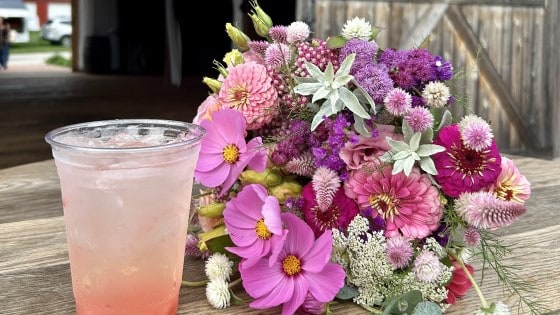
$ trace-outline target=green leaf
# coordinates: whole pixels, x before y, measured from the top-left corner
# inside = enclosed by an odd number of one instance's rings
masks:
[[[407,158],[411,155],[412,151],[408,150],[404,150],[406,151],[400,151],[393,155],[393,160],[402,160]]]
[[[325,81],[325,76],[321,70],[317,66],[312,63],[308,62],[306,62],[305,65],[307,70],[311,76],[317,80],[321,81]]]
[[[313,94],[320,89],[323,85],[319,83],[302,83],[294,87],[294,92],[301,95],[311,95]]]
[[[425,157],[433,155],[437,153],[445,151],[445,148],[442,146],[434,144],[424,144],[420,146],[418,150],[416,150],[417,154],[422,157]]]
[[[412,156],[404,160],[403,165],[403,170],[406,176],[409,176],[412,169],[415,163],[415,160]]]
[[[419,132],[413,134],[410,140],[410,144],[409,145],[411,150],[413,151],[417,151],[419,147],[420,143],[421,133]]]
[[[354,114],[354,127],[359,134],[365,136],[369,137],[371,136],[371,132],[367,130],[364,119]]]
[[[402,130],[405,141],[410,142],[410,140],[414,132],[413,130],[406,120],[403,120],[402,125]]]
[[[452,116],[449,110],[445,110],[439,125],[437,129],[438,131],[445,126],[450,125],[452,122]]]
[[[425,157],[420,160],[420,165],[421,169],[428,173],[432,175],[437,175],[438,173],[436,169],[432,159],[429,157]]]
[[[311,131],[315,130],[317,126],[321,124],[323,121],[323,116],[329,117],[333,114],[331,111],[331,107],[328,100],[327,100],[315,115],[312,121],[311,126]]]
[[[359,292],[356,288],[352,286],[344,285],[339,291],[336,296],[336,298],[344,300],[348,300],[358,296]]]
[[[347,41],[343,36],[339,35],[331,37],[327,40],[327,47],[330,49],[341,48],[345,45]]]
[[[417,290],[413,290],[399,296],[393,297],[387,301],[385,305],[383,315],[404,315],[411,314],[415,308],[422,300],[422,293]]]
[[[372,34],[370,38],[370,40],[375,40],[376,38],[383,29],[379,27],[375,26],[372,26],[371,30]]]
[[[319,100],[324,98],[328,98],[329,94],[333,91],[330,89],[328,89],[323,86],[322,86],[313,94],[312,101],[310,102],[315,103]]]
[[[206,244],[208,248],[211,252],[218,252],[229,255],[231,254],[224,248],[226,247],[235,246],[233,242],[231,240],[230,236],[226,234],[218,237],[212,238],[206,241]]]
[[[337,75],[334,80],[333,89],[337,89],[345,85],[349,82],[353,80],[354,77],[352,75],[348,74],[344,75]]]
[[[324,73],[324,79],[321,81],[329,82],[333,82],[335,77],[334,67],[330,61],[327,65],[327,66]]]
[[[349,90],[344,87],[339,89],[339,95],[344,105],[356,115],[363,118],[367,119],[371,118],[370,116],[359,102],[358,98]]]
[[[400,159],[402,160],[396,160],[394,164],[393,165],[392,175],[395,175],[403,171],[404,167],[404,160]]]
[[[400,141],[393,140],[391,137],[387,136],[386,139],[386,140],[393,150],[397,151],[406,151],[410,150],[410,146],[407,143]]]
[[[346,57],[340,65],[340,66],[337,72],[337,75],[345,75],[350,74],[350,70],[353,63],[355,59],[355,53],[352,53]]]
[[[413,312],[412,315],[441,315],[442,313],[441,307],[436,303],[431,301],[423,301],[419,303],[418,303]]]
[[[431,143],[433,139],[433,129],[430,127],[423,132],[422,131],[422,136],[420,142],[421,143]]]

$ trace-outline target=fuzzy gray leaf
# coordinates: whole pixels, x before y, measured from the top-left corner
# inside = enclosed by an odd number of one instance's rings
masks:
[[[351,91],[344,87],[343,87],[339,89],[339,95],[345,106],[350,110],[356,115],[363,118],[367,119],[371,118],[370,116],[359,102],[357,98]]]
[[[301,95],[311,95],[313,94],[322,87],[322,84],[318,83],[302,83],[294,87],[294,92]]]
[[[429,174],[433,175],[437,175],[438,173],[436,169],[432,159],[429,157],[423,157],[420,161],[420,168]]]
[[[387,136],[386,139],[386,140],[393,150],[397,151],[406,151],[410,150],[410,148],[408,144],[404,142],[400,141],[393,140],[391,137]]]
[[[442,146],[434,144],[424,144],[419,147],[419,149],[415,152],[417,152],[419,156],[424,157],[430,156],[435,154],[438,153],[445,151],[445,148]]]

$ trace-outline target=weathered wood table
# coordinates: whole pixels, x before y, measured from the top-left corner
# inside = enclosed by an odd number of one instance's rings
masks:
[[[20,314],[71,314],[75,313],[58,180],[53,160],[39,162],[0,170],[0,315]],[[516,164],[532,183],[532,197],[527,203],[528,213],[514,225],[500,231],[501,240],[516,247],[505,263],[519,265],[518,275],[536,287],[531,296],[545,303],[553,315],[560,313],[560,162],[515,156]],[[263,311],[251,310],[245,305],[237,305],[225,310],[214,310],[206,300],[204,287],[182,287],[178,314],[280,314],[280,308]],[[493,272],[486,272],[482,287],[483,292],[489,301],[501,300],[511,306],[515,300],[500,286]],[[479,304],[475,291],[471,291],[449,310],[448,314],[472,314]],[[186,258],[183,279],[193,281],[202,280],[204,276],[202,261]],[[364,309],[349,303],[340,303],[330,307],[334,314],[365,314]],[[481,277],[480,263],[475,263],[477,280]],[[529,312],[512,309],[512,314],[526,314]],[[246,300],[249,296],[241,294]]]

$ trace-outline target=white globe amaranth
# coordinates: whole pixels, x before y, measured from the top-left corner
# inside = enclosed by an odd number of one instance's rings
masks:
[[[341,35],[348,40],[355,38],[365,40],[369,40],[372,35],[372,27],[370,23],[363,18],[355,17],[352,19],[347,21],[344,25],[342,29]]]

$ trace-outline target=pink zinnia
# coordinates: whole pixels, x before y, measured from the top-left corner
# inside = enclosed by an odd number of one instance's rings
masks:
[[[492,230],[510,225],[519,217],[526,212],[526,208],[524,204],[499,199],[490,192],[483,192],[463,193],[456,200],[454,206],[455,211],[469,224],[478,229],[488,229]]]
[[[527,179],[518,169],[515,165],[513,160],[506,157],[502,157],[501,167],[501,171],[495,183],[489,187],[489,191],[492,191],[500,199],[514,202],[523,203],[529,199],[531,194],[530,182]]]
[[[334,196],[331,204],[326,210],[322,211],[318,205],[316,198],[316,194],[311,183],[309,183],[302,188],[302,211],[304,215],[306,223],[311,227],[317,237],[325,231],[335,228],[345,231],[352,219],[358,214],[358,207],[354,200],[353,200],[345,196],[343,188],[338,189]]]
[[[252,62],[240,64],[230,69],[229,73],[223,82],[219,94],[219,100],[223,106],[239,110],[243,115],[247,122],[247,130],[253,130],[260,128],[267,123],[271,122],[276,115],[279,103],[277,91],[272,84],[272,81],[268,74],[265,66]]]
[[[413,254],[412,246],[411,246],[410,242],[403,237],[399,235],[387,239],[386,249],[388,258],[392,265],[394,269],[399,269],[403,268],[407,266]]]
[[[405,118],[406,121],[414,132],[423,132],[428,128],[433,126],[434,118],[430,111],[424,107],[419,106],[411,109],[406,113]]]
[[[201,148],[194,175],[197,180],[207,187],[217,187],[221,185],[222,189],[220,195],[223,195],[235,182],[240,174],[247,166],[261,173],[265,169],[267,160],[266,152],[263,147],[261,137],[254,138],[247,143],[244,138],[245,134],[245,120],[240,112],[232,109],[223,109],[213,113],[212,120],[205,120],[201,122],[201,126],[205,128],[207,132],[201,143]]]
[[[501,171],[501,158],[494,140],[488,148],[480,152],[467,148],[462,142],[459,130],[457,124],[442,127],[433,143],[443,146],[446,150],[432,156],[438,174],[433,176],[445,194],[452,197],[458,197],[461,193],[479,191],[489,186],[495,182]]]
[[[260,309],[283,305],[282,315],[294,314],[304,303],[310,293],[316,301],[325,303],[332,301],[344,284],[346,275],[344,270],[340,265],[329,262],[332,249],[332,234],[330,230],[326,231],[316,240],[312,231],[306,223],[291,213],[283,213],[282,218],[285,226],[289,231],[286,240],[277,260],[270,267],[267,259],[263,258],[252,266],[246,266],[246,260],[242,260],[240,264],[240,272],[246,292],[255,299],[249,304],[250,307]]]
[[[411,108],[412,100],[412,96],[404,90],[398,87],[394,88],[387,93],[384,99],[384,103],[386,110],[390,113],[395,116],[402,116],[408,112]]]
[[[231,238],[236,247],[226,247],[227,250],[241,257],[246,259],[244,266],[249,267],[256,263],[263,257],[270,255],[267,259],[269,259],[270,264],[274,263],[279,254],[287,234],[287,230],[282,228],[282,221],[280,215],[281,211],[279,203],[275,197],[269,196],[265,187],[258,184],[251,184],[244,187],[242,191],[228,202],[223,213],[224,217],[224,222]]]
[[[385,220],[386,227],[385,236],[390,237],[402,235],[406,238],[423,238],[427,236],[433,231],[438,228],[444,205],[440,202],[438,189],[432,185],[429,177],[420,173],[417,168],[413,168],[408,177],[402,172],[392,175],[392,167],[385,167],[378,171],[369,172],[362,170],[352,172],[344,187],[347,196],[356,200],[361,208],[371,208],[373,217],[379,216]]]

